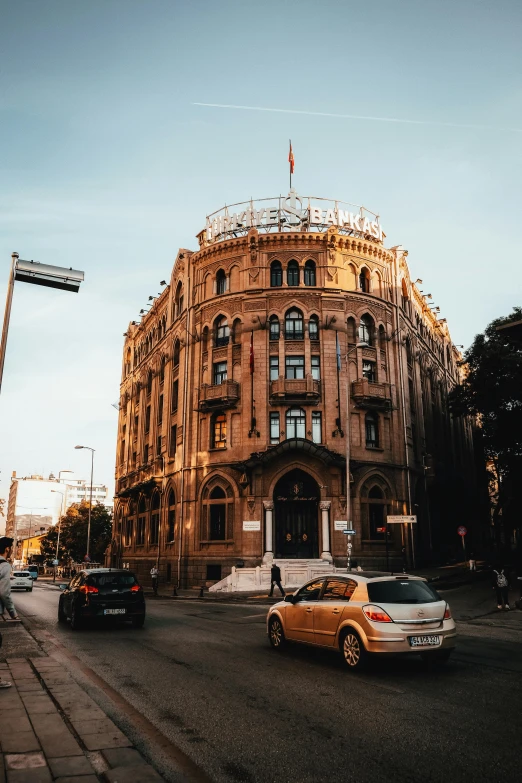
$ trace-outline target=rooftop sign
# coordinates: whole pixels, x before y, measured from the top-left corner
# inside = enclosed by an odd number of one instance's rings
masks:
[[[214,242],[243,235],[253,228],[266,233],[289,231],[302,231],[325,232],[333,225],[342,233],[383,242],[383,229],[379,222],[379,216],[364,207],[343,202],[313,197],[300,197],[292,188],[287,197],[282,196],[249,201],[227,206],[207,216],[205,231],[206,242]]]

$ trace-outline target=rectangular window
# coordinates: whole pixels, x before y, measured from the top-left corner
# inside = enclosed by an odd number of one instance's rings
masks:
[[[304,379],[304,369],[305,365],[304,360],[304,356],[296,356],[290,355],[285,358],[286,379]]]
[[[137,524],[136,545],[140,546],[144,545],[145,539],[145,516],[138,517]]]
[[[137,453],[135,450],[132,455],[132,467],[134,468],[136,467],[137,457]]]
[[[177,410],[178,406],[178,402],[179,384],[178,380],[175,380],[172,385],[172,390],[171,409],[173,412]]]
[[[278,412],[270,412],[270,443],[275,444],[279,443],[280,439],[280,417]]]
[[[148,464],[149,460],[149,444],[145,444],[144,449],[144,458],[143,460],[144,464]]]
[[[138,437],[139,427],[139,415],[135,415],[134,420],[134,438],[136,438]]]
[[[148,433],[150,429],[151,410],[151,406],[150,405],[146,407],[145,426],[145,433]]]
[[[162,436],[158,434],[156,441],[156,456],[161,456],[162,442]]]
[[[125,457],[125,441],[124,439],[121,443],[120,448],[120,463],[121,465],[124,461]]]
[[[153,513],[151,516],[150,541],[150,546],[157,546],[159,538],[159,517],[160,519],[159,513]]]
[[[321,412],[312,412],[312,439],[314,443],[320,444],[322,441],[322,427]]]
[[[279,374],[279,356],[270,356],[270,380],[273,381],[278,380]]]
[[[171,457],[175,456],[177,448],[177,425],[172,425],[170,435],[170,444],[169,453]]]
[[[158,423],[161,424],[163,420],[163,412],[164,400],[164,396],[162,393],[159,397],[158,406]]]
[[[306,438],[306,421],[305,412],[301,409],[290,409],[286,415],[286,439],[297,438]]]
[[[209,536],[210,540],[226,540],[226,514],[227,504],[211,502],[209,506],[210,525],[209,526]]]
[[[214,363],[213,368],[213,379],[214,385],[220,385],[227,380],[227,362],[227,361]]]
[[[311,357],[311,362],[312,378],[315,380],[320,380],[320,356],[316,355]]]
[[[175,538],[175,508],[170,508],[168,512],[168,525],[167,542],[173,542]]]
[[[375,362],[370,361],[366,360],[363,360],[362,371],[363,377],[367,379],[370,382],[376,382]]]
[[[211,448],[222,449],[226,448],[226,433],[227,423],[225,414],[216,414],[213,420],[213,428],[211,442]]]

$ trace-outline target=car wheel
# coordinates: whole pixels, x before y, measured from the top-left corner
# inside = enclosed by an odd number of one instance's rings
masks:
[[[76,608],[74,604],[73,605],[71,611],[70,626],[72,630],[79,630],[81,627],[81,620]]]
[[[58,622],[61,623],[65,623],[67,619],[67,617],[63,607],[63,603],[61,599],[59,602],[58,611]]]
[[[286,640],[282,623],[278,615],[271,618],[269,625],[269,640],[273,649],[282,650],[286,645]]]
[[[359,670],[363,668],[367,661],[367,652],[358,634],[352,629],[348,629],[341,635],[340,647],[344,662],[349,669],[355,670]]]
[[[452,653],[452,649],[448,649],[444,650],[432,651],[421,653],[421,658],[424,663],[428,665],[442,665],[446,664],[449,660]]]

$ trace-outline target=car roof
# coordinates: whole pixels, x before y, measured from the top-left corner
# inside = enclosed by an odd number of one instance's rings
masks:
[[[326,578],[331,579],[352,579],[359,581],[366,582],[372,580],[406,579],[412,579],[423,580],[423,577],[399,572],[367,571],[353,571],[355,572],[333,573],[317,576],[313,579],[308,581],[311,582]]]
[[[82,569],[82,573],[91,574],[119,573],[132,574],[134,573],[128,569],[110,568],[97,568],[95,569]]]

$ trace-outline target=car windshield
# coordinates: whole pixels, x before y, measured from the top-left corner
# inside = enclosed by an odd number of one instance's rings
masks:
[[[369,582],[367,586],[370,601],[377,603],[410,604],[419,604],[436,602],[441,600],[440,596],[425,582],[418,580],[396,579],[392,580]]]
[[[100,587],[108,587],[106,586],[120,587],[131,586],[137,583],[135,576],[131,573],[112,573],[108,573],[90,574],[88,577],[88,583]]]

